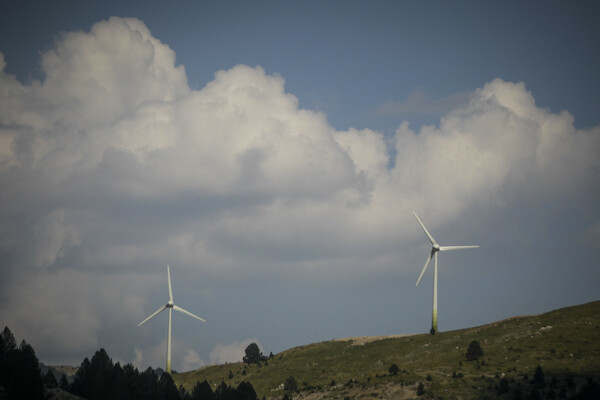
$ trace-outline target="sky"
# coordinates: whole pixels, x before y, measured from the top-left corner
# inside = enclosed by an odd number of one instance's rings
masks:
[[[428,269],[418,287],[414,287],[431,245],[412,213],[413,209],[441,245],[480,245],[478,249],[442,253],[439,258],[439,330],[446,331],[484,324],[512,316],[538,313],[600,299],[600,198],[600,27],[598,2],[439,2],[435,1],[219,2],[114,2],[86,1],[22,1],[3,5],[0,28],[0,323],[33,346],[42,363],[76,365],[102,347],[117,362],[165,368],[167,316],[164,312],[142,326],[136,325],[168,301],[166,265],[170,265],[174,303],[207,320],[206,324],[179,313],[173,314],[173,368],[182,372],[210,364],[240,361],[248,344],[255,341],[266,355],[313,342],[354,336],[427,333],[431,323],[433,268]]]

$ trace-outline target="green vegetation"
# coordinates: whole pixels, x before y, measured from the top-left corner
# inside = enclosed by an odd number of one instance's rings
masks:
[[[361,398],[416,398],[420,383],[422,390],[421,398],[507,398],[569,398],[588,392],[595,395],[600,381],[600,301],[562,309],[536,316],[517,317],[478,327],[429,335],[425,334],[368,341],[348,340],[329,341],[296,347],[275,355],[265,363],[248,364],[238,363],[205,367],[198,370],[174,375],[175,384],[191,391],[197,383],[206,380],[215,388],[222,381],[234,387],[245,381],[250,382],[259,398],[281,399],[289,393],[295,398]],[[476,340],[485,355],[469,363],[465,358],[469,344]],[[290,376],[297,382],[297,392],[291,393],[283,390]],[[390,369],[394,363],[399,369],[394,375]]]
[[[46,367],[46,372],[42,373],[38,360],[32,347],[23,341],[18,348],[9,327],[5,327],[0,334],[0,400],[34,400],[73,399],[96,400],[114,399],[149,400],[155,399],[168,400],[257,400],[256,392],[249,382],[242,382],[234,388],[222,381],[214,392],[206,381],[196,384],[191,392],[181,387],[176,387],[171,375],[164,373],[159,375],[150,368],[141,373],[131,364],[122,365],[113,362],[104,349],[98,350],[91,359],[85,358],[74,374],[71,385],[63,373],[59,382],[55,381],[54,368]]]
[[[66,391],[89,400],[122,399],[143,399],[180,400],[180,395],[170,375],[163,373],[159,378],[151,368],[141,373],[132,364],[127,364],[122,367],[118,362],[114,363],[105,350],[100,348],[91,359],[85,358],[79,367],[74,377],[74,381]]]
[[[19,346],[16,345],[16,341],[12,333],[7,326],[0,334],[0,399],[28,399],[35,400],[44,398],[44,382],[38,360],[32,347],[23,340]],[[55,381],[48,383],[55,384]]]
[[[466,353],[466,358],[468,361],[472,361],[476,360],[481,357],[483,357],[484,353],[481,347],[479,342],[477,340],[473,340],[469,345],[469,346]]]
[[[256,364],[266,360],[266,357],[261,353],[260,349],[256,343],[251,343],[246,347],[245,351],[245,355],[243,358],[244,363],[252,364]]]
[[[171,399],[175,400],[280,399],[412,398],[427,399],[600,399],[600,301],[587,304],[561,309],[537,316],[517,317],[478,327],[429,335],[362,338],[337,340],[301,346],[265,358],[257,347],[249,346],[247,362],[212,366],[185,373],[159,376],[151,367],[141,373],[133,366],[114,363],[103,349],[98,350],[91,359],[84,359],[70,383],[63,373],[58,383],[54,373],[57,367],[42,372],[33,348],[24,341],[18,346],[8,327],[0,335],[0,399],[71,398],[69,392],[87,399]]]

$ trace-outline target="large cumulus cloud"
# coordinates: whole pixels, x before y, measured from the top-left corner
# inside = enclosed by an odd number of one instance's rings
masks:
[[[492,212],[522,201],[533,203],[542,197],[558,205],[576,198],[581,211],[592,219],[582,228],[597,233],[597,214],[600,129],[576,130],[569,112],[553,113],[538,107],[524,84],[493,80],[470,94],[438,123],[415,130],[405,121],[391,139],[371,129],[340,131],[330,126],[324,114],[300,108],[297,97],[285,92],[283,77],[266,73],[262,68],[240,65],[218,72],[202,90],[190,90],[183,66],[177,66],[174,51],[153,36],[140,20],[115,18],[95,24],[90,31],[65,33],[40,57],[44,80],[23,83],[0,71],[0,206],[0,251],[6,272],[2,284],[0,314],[10,327],[36,344],[57,347],[62,354],[92,348],[119,323],[132,324],[144,316],[142,287],[157,287],[158,280],[144,274],[167,262],[227,277],[280,271],[325,276],[332,271],[349,273],[397,267],[403,249],[401,243],[420,234],[410,214],[411,208],[427,214],[435,226],[442,226],[471,208]],[[199,356],[191,349],[185,362],[198,365]],[[6,64],[0,54],[0,70]]]
[[[417,134],[404,123],[398,128],[396,137],[397,163],[392,172],[398,187],[418,188],[414,193],[424,200],[439,197],[445,200],[436,204],[435,208],[451,217],[463,207],[488,202],[510,202],[516,196],[526,196],[519,199],[547,197],[567,196],[574,191],[586,188],[597,181],[598,161],[594,160],[593,153],[600,143],[600,129],[576,130],[573,126],[573,118],[566,110],[557,115],[536,106],[532,94],[526,91],[524,83],[511,83],[496,79],[470,95],[470,99],[464,106],[456,108],[441,119],[439,127],[429,126],[423,127]]]

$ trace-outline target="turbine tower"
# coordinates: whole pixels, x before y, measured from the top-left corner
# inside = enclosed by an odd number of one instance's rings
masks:
[[[438,272],[437,253],[440,251],[445,251],[465,249],[473,248],[477,248],[480,246],[440,246],[428,231],[415,212],[413,210],[413,213],[430,241],[432,246],[431,250],[427,258],[426,262],[416,283],[417,287],[432,258],[434,258],[434,274],[433,297],[432,327],[430,331],[432,335],[438,331],[437,316],[438,312],[437,307],[437,292]]]
[[[173,309],[182,313],[186,314],[203,322],[207,322],[205,320],[193,314],[174,304],[173,299],[171,284],[170,273],[169,265],[167,265],[168,284],[169,292],[169,299],[167,303],[155,312],[140,323],[139,322],[138,327],[146,322],[151,319],[165,309],[169,309],[168,326],[168,336],[167,351],[166,372],[171,375],[171,335],[172,313]]]

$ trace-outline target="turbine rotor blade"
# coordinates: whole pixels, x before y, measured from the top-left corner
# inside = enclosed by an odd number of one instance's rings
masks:
[[[164,305],[155,312],[140,323],[139,322],[138,327],[140,326],[158,314],[162,311],[168,307],[165,305]]]
[[[429,239],[432,245],[438,244],[437,243],[433,237],[428,231],[424,225],[421,221],[416,213],[416,212],[413,211],[413,213],[424,231]]]
[[[167,265],[168,278],[169,296],[169,301],[172,302],[173,302],[173,298],[171,284],[170,272],[169,265]]]
[[[207,322],[205,320],[193,314],[182,308],[175,305],[174,304],[173,309],[192,317],[197,319],[203,322]]]
[[[441,246],[440,248],[440,252],[441,251],[459,250],[462,249],[478,248],[481,246]]]
[[[417,281],[415,286],[419,286],[418,285],[421,279],[433,256],[435,252],[432,250],[428,256],[428,257],[425,264]]]

